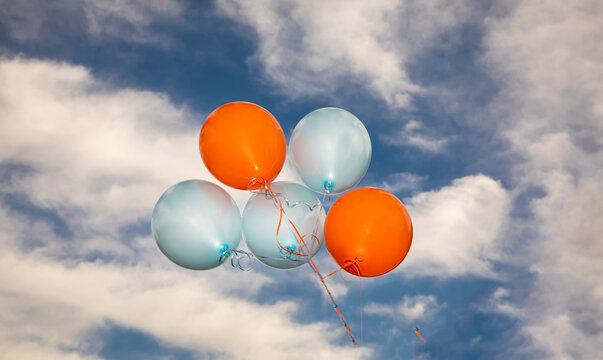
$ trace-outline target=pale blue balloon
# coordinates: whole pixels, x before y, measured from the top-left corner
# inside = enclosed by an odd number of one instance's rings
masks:
[[[173,262],[183,267],[196,270],[210,269],[218,266],[227,258],[222,254],[231,255],[225,250],[238,248],[241,237],[241,217],[239,209],[230,195],[219,186],[210,182],[201,180],[187,180],[172,186],[162,195],[155,206],[152,216],[151,225],[153,235],[161,251]]]
[[[301,254],[308,254],[312,257],[318,252],[324,240],[324,223],[326,216],[324,209],[314,192],[299,184],[288,182],[275,182],[270,185],[272,190],[277,193],[286,215],[282,220],[277,242],[277,232],[280,210],[273,199],[266,197],[264,193],[256,193],[248,201],[243,213],[243,232],[248,248],[260,261],[269,266],[281,269],[294,268],[307,262],[307,257],[292,254],[282,249],[281,246],[293,252]],[[299,242],[299,238],[287,219],[291,220],[302,236],[306,235],[304,241],[308,248]]]
[[[368,132],[360,120],[347,111],[339,108],[330,107],[316,110],[305,116],[296,126],[289,141],[289,153],[291,162],[305,184],[311,189],[320,193],[339,194],[352,188],[360,181],[368,169],[371,158],[371,142]]]

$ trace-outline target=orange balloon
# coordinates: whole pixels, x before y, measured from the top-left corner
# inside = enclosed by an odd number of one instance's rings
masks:
[[[400,200],[390,193],[381,189],[369,187],[365,187],[352,190],[342,195],[332,206],[327,215],[325,223],[325,243],[328,251],[339,266],[351,274],[364,277],[373,277],[382,275],[396,268],[406,256],[411,246],[413,231],[411,219],[406,209]]]
[[[246,102],[232,102],[221,106],[212,112],[205,121],[202,127],[199,140],[199,145],[202,158],[209,171],[220,181],[226,185],[237,189],[248,190],[251,180],[263,178],[267,184],[272,182],[279,173],[285,161],[286,149],[286,141],[283,131],[276,119],[265,109],[257,105]]]

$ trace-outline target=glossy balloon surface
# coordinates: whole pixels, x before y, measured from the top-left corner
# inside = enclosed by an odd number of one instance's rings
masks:
[[[152,216],[151,223],[152,232],[158,246],[165,256],[178,265],[189,269],[202,270],[213,268],[221,264],[220,257],[225,250],[238,248],[241,237],[241,216],[238,208],[234,201],[228,193],[217,185],[203,180],[189,180],[177,184],[169,188],[160,198],[155,206]]]
[[[402,202],[389,192],[377,188],[365,187],[352,190],[344,194],[331,206],[325,222],[325,243],[328,251],[339,266],[350,273],[358,276],[369,277],[380,276],[396,268],[406,256],[411,246],[413,231],[411,219]]]
[[[369,135],[366,129],[359,119],[345,110],[331,107],[316,110],[307,115],[298,123],[293,132],[289,144],[289,150],[291,162],[305,184],[315,192],[336,194],[344,192],[356,185],[362,178],[368,169],[371,158],[371,143]]]
[[[314,192],[301,185],[289,182],[275,182],[270,185],[273,191],[277,193],[287,217],[283,217],[277,241],[276,234],[279,221],[280,208],[276,206],[274,200],[268,198],[262,193],[254,194],[249,200],[243,213],[243,231],[247,245],[252,252],[260,261],[269,266],[282,269],[293,268],[306,263],[306,257],[292,254],[282,249],[279,244],[290,251],[300,254],[308,254],[308,250],[303,244],[299,247],[299,238],[287,218],[291,220],[301,235],[314,234],[316,238],[310,235],[304,236],[304,240],[312,257],[318,252],[324,240],[323,232],[325,213],[323,207],[314,205],[320,203]],[[309,206],[316,206],[312,211]]]
[[[255,104],[244,102],[233,102],[221,106],[212,112],[204,122],[199,139],[199,145],[202,158],[207,168],[219,181],[228,186],[239,189],[246,190],[250,182],[256,178],[262,178],[268,183],[272,182],[279,173],[284,163],[286,154],[286,141],[282,130],[276,119],[265,109]]]

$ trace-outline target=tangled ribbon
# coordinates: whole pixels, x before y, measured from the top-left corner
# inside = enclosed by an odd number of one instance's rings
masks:
[[[292,202],[282,194],[274,192],[263,178],[253,178],[249,184],[249,189],[255,193],[263,193],[267,200],[273,200],[275,204],[279,209],[279,221],[277,226],[276,235],[277,243],[281,250],[281,254],[287,254],[299,256],[305,258],[310,267],[314,270],[326,291],[332,303],[334,310],[339,316],[353,344],[358,345],[346,321],[325,281],[325,279],[320,272],[312,259],[311,252],[312,247],[309,247],[304,238],[309,235],[313,239],[312,246],[315,240],[320,247],[320,241],[316,235],[317,229],[311,234],[301,235],[294,223],[288,218],[283,206],[283,200],[288,207],[293,207],[304,204],[311,210],[323,205],[319,202],[315,204],[311,204],[304,202]],[[282,223],[284,217],[289,222],[292,228],[299,239],[297,252],[286,248],[278,240],[278,236]],[[330,199],[330,191],[325,184],[325,190]],[[303,253],[303,245],[307,253]]]
[[[242,271],[247,271],[251,270],[251,265],[253,261],[253,255],[245,251],[236,249],[235,250],[231,249],[226,249],[222,251],[219,261],[221,263],[227,258],[232,255],[231,260],[230,258],[232,267],[238,268]],[[244,259],[247,259],[245,263]]]

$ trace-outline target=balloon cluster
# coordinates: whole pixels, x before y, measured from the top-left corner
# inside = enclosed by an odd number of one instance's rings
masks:
[[[408,253],[412,239],[412,224],[404,205],[391,193],[378,188],[364,187],[348,191],[360,181],[368,169],[371,157],[371,144],[369,134],[361,121],[352,114],[340,108],[322,108],[309,113],[296,125],[289,142],[289,156],[291,163],[306,186],[290,182],[273,182],[283,167],[287,149],[284,133],[274,116],[260,106],[245,102],[232,102],[219,107],[207,117],[200,132],[199,145],[202,158],[208,170],[222,183],[233,188],[254,191],[241,216],[236,204],[230,195],[218,185],[202,180],[187,180],[172,186],[160,197],[154,209],[151,221],[152,233],[161,251],[176,264],[189,269],[204,270],[217,267],[230,257],[233,265],[243,269],[239,262],[247,253],[237,249],[243,233],[249,249],[257,259],[269,266],[281,269],[297,267],[311,260],[325,242],[329,253],[341,269],[359,277],[373,277],[387,273],[399,265]],[[326,213],[317,195],[325,197],[343,193]]]

